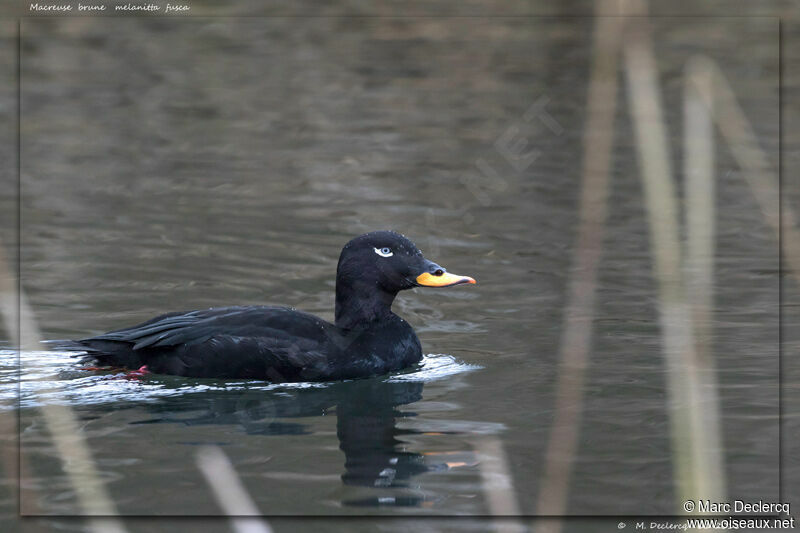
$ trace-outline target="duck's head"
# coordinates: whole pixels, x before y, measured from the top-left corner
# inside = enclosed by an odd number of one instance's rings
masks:
[[[346,244],[341,253],[337,269],[337,288],[336,309],[337,325],[344,315],[364,315],[360,318],[368,318],[371,312],[378,313],[384,309],[388,311],[394,298],[399,291],[421,286],[430,287],[448,287],[461,284],[476,284],[472,277],[452,274],[439,265],[425,258],[413,242],[401,234],[391,231],[375,231],[358,236]]]

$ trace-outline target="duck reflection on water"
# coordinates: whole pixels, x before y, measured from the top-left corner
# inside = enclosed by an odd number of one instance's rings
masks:
[[[148,411],[158,413],[159,417],[133,422],[137,424],[162,423],[178,423],[189,425],[217,424],[239,426],[248,435],[294,435],[310,433],[308,427],[293,419],[334,414],[337,418],[337,434],[340,450],[345,454],[344,469],[340,479],[345,485],[378,488],[408,488],[412,477],[431,471],[443,471],[455,466],[467,466],[464,462],[454,463],[431,461],[432,455],[406,450],[403,436],[422,435],[424,431],[397,428],[397,420],[416,416],[415,412],[399,408],[422,400],[424,383],[415,381],[387,381],[383,378],[371,378],[305,388],[213,390],[202,394],[202,400],[196,395],[163,398],[157,403],[147,405]],[[366,506],[416,506],[425,504],[425,496],[392,493],[358,500],[343,501],[343,505]]]

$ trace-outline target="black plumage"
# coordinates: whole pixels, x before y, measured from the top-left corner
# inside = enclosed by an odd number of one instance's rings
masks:
[[[335,325],[314,316],[291,308],[270,306],[225,307],[161,315],[141,324],[74,342],[101,364],[136,369],[145,366],[149,372],[197,377],[262,379],[277,382],[334,380],[371,376],[401,369],[419,361],[422,355],[420,342],[409,324],[390,310],[398,291],[418,286],[442,287],[475,282],[472,278],[447,273],[444,268],[426,259],[410,240],[396,232],[378,231],[356,237],[343,248],[337,267]]]

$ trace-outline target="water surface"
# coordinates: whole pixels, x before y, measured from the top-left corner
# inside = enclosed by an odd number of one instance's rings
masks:
[[[194,461],[198,447],[212,443],[225,451],[264,514],[340,514],[477,515],[489,513],[479,451],[486,439],[496,439],[521,513],[534,513],[553,416],[562,315],[575,237],[592,26],[589,18],[308,18],[229,19],[35,19],[22,24],[22,281],[46,339],[81,338],[141,321],[161,312],[221,305],[283,304],[332,319],[335,265],[342,244],[363,231],[393,228],[414,239],[429,259],[478,280],[477,286],[404,292],[393,308],[416,328],[427,356],[422,366],[401,374],[341,383],[291,386],[89,372],[63,353],[24,352],[20,404],[15,404],[14,356],[4,351],[0,393],[5,409],[21,409],[22,460],[29,466],[25,507],[35,513],[76,514],[75,499],[37,409],[50,401],[72,405],[121,514],[200,515],[220,512]],[[566,512],[573,515],[672,513],[674,506],[666,385],[648,235],[624,84],[616,121],[611,201],[579,442]],[[727,473],[731,499],[777,499],[777,371],[778,277],[777,244],[727,148],[720,148],[713,346],[719,374]],[[721,63],[770,157],[777,154],[777,33],[774,19],[697,19],[655,19],[654,38],[675,170],[680,169],[682,74],[686,60],[701,51]],[[538,153],[526,166],[507,159],[495,143],[510,131]],[[526,112],[539,103],[559,127]]]

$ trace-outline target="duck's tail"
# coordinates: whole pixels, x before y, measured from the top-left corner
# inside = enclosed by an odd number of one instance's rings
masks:
[[[131,344],[119,342],[89,339],[81,340],[68,340],[61,340],[45,341],[49,349],[55,351],[74,352],[74,356],[79,356],[87,360],[92,360],[102,365],[127,367],[128,368],[138,368],[144,364],[141,354],[134,351]]]
[[[79,341],[68,339],[58,339],[54,340],[46,340],[41,343],[45,345],[46,349],[51,351],[66,352],[76,352],[72,355],[87,355],[79,352],[88,352],[87,347],[81,344],[81,341]]]

